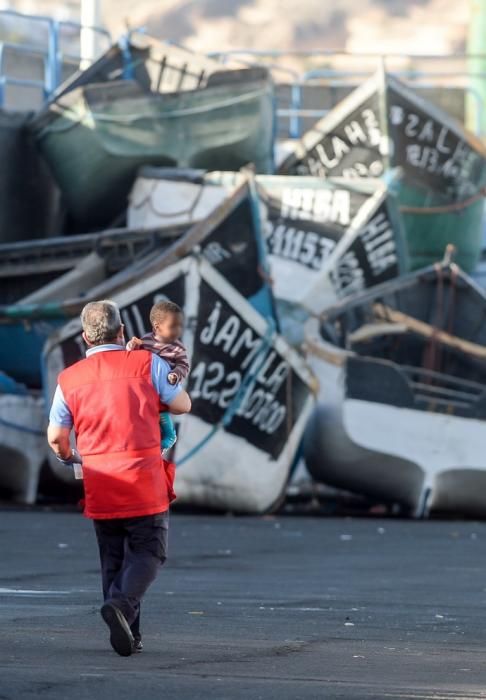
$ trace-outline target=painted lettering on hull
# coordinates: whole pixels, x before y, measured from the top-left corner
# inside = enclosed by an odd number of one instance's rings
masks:
[[[375,94],[364,101],[362,105],[343,117],[342,121],[316,140],[313,139],[319,132],[319,123],[310,135],[308,142],[313,141],[313,145],[308,147],[304,155],[293,165],[293,171],[300,175],[312,175],[317,177],[342,176],[350,178],[379,177],[384,173],[384,157],[389,149],[387,139],[382,130],[379,117],[380,109],[378,96]],[[304,149],[306,143],[304,137]]]
[[[346,229],[324,224],[307,218],[311,199],[305,200],[294,195],[287,194],[286,205],[279,206],[275,199],[267,208],[267,216],[264,229],[274,277],[278,281],[280,273],[287,279],[291,269],[295,271],[295,294],[299,293],[312,282],[311,274],[316,274],[323,269],[341,237]],[[364,225],[336,263],[336,267],[331,273],[331,279],[339,297],[396,276],[399,271],[399,262],[396,235],[385,201]],[[277,297],[280,291],[283,298],[292,300],[292,290],[277,287]],[[289,202],[302,204],[307,201],[308,208],[303,212],[293,207],[288,206]],[[366,196],[362,195],[360,204],[364,203]],[[283,211],[287,212],[288,216],[282,216]]]
[[[389,106],[388,110],[391,136],[394,145],[391,164],[403,166],[405,171],[416,180],[443,194],[460,198],[473,195],[477,190],[484,163],[482,156],[478,153],[456,132],[411,102],[403,95],[394,90],[389,90]]]
[[[193,404],[192,414],[212,425],[217,424],[238,396],[237,412],[226,430],[245,439],[274,458],[278,457],[286,442],[288,434],[305,401],[306,387],[287,362],[272,346],[268,339],[259,335],[239,314],[206,283],[202,281],[200,292],[200,306],[195,334],[193,362],[188,388]]]

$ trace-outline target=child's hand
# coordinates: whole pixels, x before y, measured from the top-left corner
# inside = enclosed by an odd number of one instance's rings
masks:
[[[142,346],[143,342],[140,338],[136,337],[132,337],[132,339],[128,342],[126,346],[126,350],[130,351],[135,350]]]
[[[174,385],[178,382],[178,376],[175,372],[172,372],[168,373],[167,377],[169,384]]]

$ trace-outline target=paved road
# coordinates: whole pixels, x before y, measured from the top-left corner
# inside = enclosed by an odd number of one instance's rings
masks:
[[[74,513],[4,511],[0,517],[0,700],[32,698],[63,700],[173,700],[260,700],[420,698],[486,698],[486,524],[304,518],[249,518],[173,516],[171,526],[171,559],[145,601],[144,653],[127,659],[116,656],[108,645],[106,630],[97,612],[100,600],[96,549],[90,523]]]

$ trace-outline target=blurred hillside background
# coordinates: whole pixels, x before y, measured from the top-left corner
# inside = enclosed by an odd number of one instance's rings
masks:
[[[100,10],[102,23],[116,36],[125,30],[128,23],[132,27],[144,26],[151,35],[183,44],[195,50],[204,52],[240,48],[256,49],[303,50],[334,48],[355,52],[434,53],[452,53],[464,51],[471,8],[470,3],[450,0],[342,0],[338,3],[324,3],[320,0],[136,0],[103,0]],[[13,0],[0,3],[1,9],[14,9],[25,13],[50,15],[65,20],[80,20],[80,2],[56,2],[52,0]]]

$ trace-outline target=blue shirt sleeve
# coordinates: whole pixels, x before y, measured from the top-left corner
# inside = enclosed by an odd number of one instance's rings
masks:
[[[152,367],[151,365],[152,381],[153,385],[163,403],[170,404],[182,390],[182,386],[180,384],[172,385],[168,382],[167,377],[171,370],[169,364],[162,358],[154,354],[152,356]]]
[[[54,425],[71,428],[73,427],[73,417],[69,408],[66,403],[60,386],[58,384],[54,395],[49,417],[49,422]]]

